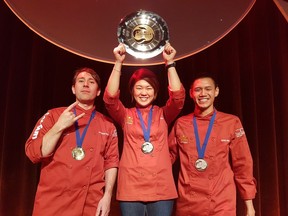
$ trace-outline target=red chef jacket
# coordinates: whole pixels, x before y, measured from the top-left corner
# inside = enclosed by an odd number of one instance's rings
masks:
[[[116,198],[121,201],[154,201],[172,199],[176,198],[177,194],[172,172],[172,163],[169,155],[168,142],[168,124],[172,122],[177,116],[183,107],[185,96],[185,91],[182,86],[180,91],[170,92],[170,97],[165,106],[163,107],[154,106],[151,126],[150,141],[154,146],[153,152],[149,154],[145,154],[141,151],[141,147],[144,142],[144,137],[139,118],[136,111],[136,108],[125,108],[119,99],[119,90],[117,95],[112,98],[106,90],[104,94],[104,102],[109,113],[122,127],[124,136],[123,151],[121,157],[119,166],[117,192]],[[147,124],[147,117],[151,106],[144,108],[140,108],[144,120]]]
[[[204,215],[231,216],[236,215],[236,186],[243,200],[255,198],[256,190],[256,182],[253,176],[253,163],[245,133],[241,123],[238,117],[232,115],[217,111],[215,120],[205,152],[204,157],[208,164],[208,166],[205,171],[198,171],[195,167],[195,162],[198,158],[193,125],[193,113],[179,118],[176,122],[169,136],[169,145],[173,163],[179,154],[180,160],[180,170],[178,180],[178,187],[179,197],[176,203],[176,216],[193,216],[197,215],[206,216]],[[196,116],[201,146],[203,143],[212,114],[205,117]],[[230,156],[231,164],[229,161]]]
[[[119,158],[118,151],[118,140],[116,128],[108,118],[97,111],[87,130],[82,146],[85,152],[85,158],[82,160],[75,160],[72,156],[72,151],[77,145],[74,125],[64,131],[58,143],[54,154],[44,158],[41,155],[41,148],[43,136],[56,122],[66,107],[49,110],[37,123],[25,145],[26,154],[33,163],[41,162],[41,171],[40,178],[36,194],[33,213],[34,216],[43,215],[47,216],[64,215],[78,216],[81,215],[94,215],[99,201],[102,197],[105,184],[104,173],[108,168],[118,167]],[[77,116],[85,111],[86,115],[78,120],[80,135],[82,136],[83,131],[89,120],[91,114],[95,107],[89,110],[85,110],[76,105],[76,110]]]

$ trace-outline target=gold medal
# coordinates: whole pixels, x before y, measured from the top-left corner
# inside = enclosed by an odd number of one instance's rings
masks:
[[[72,152],[72,157],[76,160],[81,160],[85,157],[85,153],[83,148],[79,147],[77,147],[73,149]]]
[[[205,171],[208,165],[206,161],[203,159],[197,159],[195,163],[195,168],[199,171]]]
[[[149,154],[153,151],[154,147],[152,144],[153,143],[148,142],[144,142],[142,145],[142,149],[141,147],[143,153],[145,154]]]

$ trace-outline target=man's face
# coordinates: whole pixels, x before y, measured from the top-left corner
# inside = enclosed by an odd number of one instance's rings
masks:
[[[72,86],[72,90],[73,94],[75,94],[77,101],[79,101],[81,103],[94,103],[95,98],[100,95],[100,90],[97,83],[91,75],[90,73],[84,72],[80,72],[76,79],[75,85]]]
[[[216,85],[215,84],[211,78],[200,78],[196,80],[195,80],[190,90],[190,97],[194,100],[196,108],[202,111],[213,111],[213,109],[215,97],[217,97],[219,93],[219,88],[214,86]]]

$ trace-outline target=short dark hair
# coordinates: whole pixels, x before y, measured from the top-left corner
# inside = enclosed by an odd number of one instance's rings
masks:
[[[154,89],[155,97],[156,97],[159,91],[159,83],[157,77],[153,72],[148,69],[144,68],[139,68],[141,69],[136,70],[131,77],[129,81],[129,90],[131,95],[133,95],[133,89],[136,82],[140,80],[144,80],[148,82],[153,88]]]
[[[80,68],[74,71],[74,77],[73,75],[72,85],[74,86],[76,82],[77,77],[80,73],[85,72],[90,73],[88,74],[92,74],[91,75],[98,85],[98,88],[101,89],[101,81],[99,75],[92,69],[87,67],[84,67]]]
[[[217,80],[213,74],[206,72],[199,72],[201,73],[196,73],[194,76],[190,85],[190,89],[191,89],[195,81],[202,78],[208,78],[212,79],[212,80],[214,84],[216,89],[218,87],[218,83]]]

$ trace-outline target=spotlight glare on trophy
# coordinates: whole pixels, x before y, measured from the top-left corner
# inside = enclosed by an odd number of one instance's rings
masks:
[[[163,52],[165,44],[169,41],[169,34],[168,27],[164,19],[158,15],[150,11],[140,10],[141,11],[134,12],[122,18],[118,26],[117,36],[119,42],[124,44],[126,48],[127,53],[137,58],[146,59],[154,57]]]

